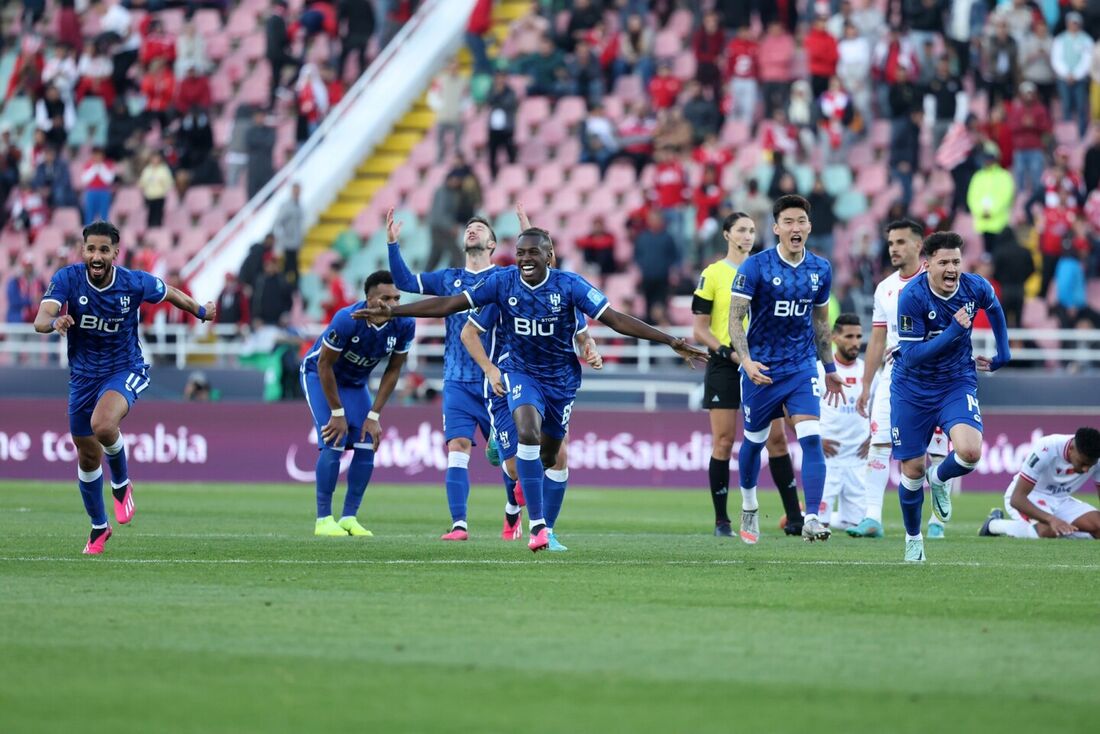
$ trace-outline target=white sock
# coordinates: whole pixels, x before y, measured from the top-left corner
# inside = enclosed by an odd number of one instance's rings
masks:
[[[545,526],[546,524],[545,520],[542,518],[535,519],[529,518],[529,530],[535,527],[540,525]]]
[[[989,530],[992,534],[1025,539],[1038,539],[1039,535],[1033,526],[1028,522],[1021,520],[996,519],[989,522]]]
[[[754,511],[758,509],[757,491],[757,487],[747,488],[742,487],[740,489],[742,496],[742,507],[743,511]]]
[[[922,477],[911,479],[903,475],[901,478],[900,485],[910,491],[923,491],[924,478]]]
[[[807,524],[812,520],[820,521],[819,516],[815,513],[806,513],[804,516],[804,522]]]
[[[520,513],[520,507],[517,505],[513,505],[506,502],[505,509],[506,514],[513,515]]]
[[[881,523],[885,491],[890,479],[890,448],[886,446],[872,446],[869,452],[864,475],[865,505],[864,516]]]
[[[105,523],[102,525],[98,525],[92,524],[92,528],[95,529],[101,529],[99,530],[105,529],[109,527],[109,523]]]
[[[460,520],[452,522],[452,530],[457,529],[467,530],[467,522]]]
[[[910,536],[907,532],[906,534],[906,539],[907,541],[912,540],[923,539],[923,535],[919,533],[914,536]]]

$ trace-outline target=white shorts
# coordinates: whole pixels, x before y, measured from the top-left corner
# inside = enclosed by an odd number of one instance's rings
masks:
[[[1063,521],[1071,524],[1082,516],[1090,512],[1098,512],[1097,508],[1070,495],[1057,496],[1039,492],[1033,491],[1028,494],[1028,500],[1043,510]],[[1036,522],[1025,517],[1011,505],[1011,499],[1014,492],[1015,479],[1010,485],[1004,496],[1004,503],[1007,514],[1013,519]]]
[[[890,379],[880,379],[873,397],[871,416],[871,445],[891,445],[891,438]],[[928,446],[927,453],[936,456],[946,456],[949,451],[947,435],[937,426],[934,435]]]
[[[857,525],[865,516],[865,492],[863,484],[864,464],[837,465],[826,459],[826,477],[822,501],[826,508],[821,514],[822,520],[831,524],[835,528],[841,528]]]

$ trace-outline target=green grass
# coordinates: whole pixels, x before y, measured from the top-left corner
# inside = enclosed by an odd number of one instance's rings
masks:
[[[897,507],[888,500],[888,538],[811,545],[781,536],[770,516],[760,545],[751,547],[710,537],[707,493],[571,490],[558,530],[570,552],[533,557],[524,545],[498,540],[502,491],[478,488],[471,499],[472,541],[447,545],[435,539],[448,528],[443,489],[371,487],[362,516],[375,539],[312,538],[312,491],[304,486],[139,486],[135,523],[117,530],[101,559],[80,556],[87,524],[74,486],[0,483],[0,732],[312,732],[348,729],[383,732],[491,732],[972,731],[1094,731],[1099,566],[1096,543],[976,538],[975,529],[999,495],[962,495],[946,541],[929,542],[926,566],[905,566]],[[771,493],[762,497],[765,512],[779,504]]]

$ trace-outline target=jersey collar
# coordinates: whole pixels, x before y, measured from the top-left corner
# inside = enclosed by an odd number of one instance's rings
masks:
[[[899,279],[902,283],[906,283],[910,281],[918,276],[926,270],[923,264],[921,264],[916,272],[912,275],[907,277],[902,275],[900,269],[898,270]]]
[[[483,273],[489,271],[497,266],[491,262],[488,266],[480,270],[472,270],[468,267],[464,268],[465,272],[475,275]]]
[[[522,274],[517,270],[519,277],[520,283],[532,291],[536,290],[546,284],[550,277],[552,269],[548,267],[546,275],[543,281],[535,285],[530,285],[523,279]]]
[[[86,280],[90,287],[91,287],[98,292],[105,292],[113,286],[117,277],[117,267],[112,265],[111,272],[111,277],[108,283],[102,287],[97,287],[90,279],[87,267],[85,264],[85,274]]]
[[[931,285],[930,280],[928,282],[928,287],[933,296],[945,302],[953,298],[958,294],[961,287],[961,277],[954,291],[947,296],[942,296],[938,293],[935,290]]]
[[[1071,437],[1065,444],[1062,451],[1064,459],[1068,462],[1070,461],[1069,452],[1069,448],[1071,444],[1073,439]]]
[[[804,249],[802,259],[796,263],[788,260],[782,255],[777,244],[775,251],[778,258],[784,263],[793,268],[796,268],[805,263],[808,258],[808,251]]]

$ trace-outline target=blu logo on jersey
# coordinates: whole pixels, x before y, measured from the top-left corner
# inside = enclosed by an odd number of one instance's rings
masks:
[[[97,317],[91,314],[82,314],[80,320],[79,327],[84,330],[102,331],[108,333],[118,333],[120,324],[118,323],[110,323],[105,319]]]
[[[526,336],[539,336],[546,337],[553,336],[555,332],[555,324],[551,322],[547,323],[543,323],[535,319],[529,319],[516,317],[514,320],[514,330],[517,335]]]
[[[809,302],[800,303],[792,300],[777,300],[774,304],[773,315],[777,317],[789,317],[793,316],[798,317],[805,316],[809,310]]]

